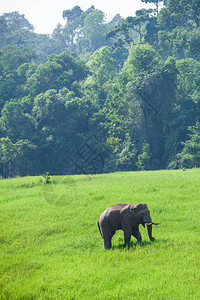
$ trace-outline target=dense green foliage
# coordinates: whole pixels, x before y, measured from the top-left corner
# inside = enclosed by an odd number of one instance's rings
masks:
[[[51,176],[51,183],[46,184],[43,177],[28,177],[0,180],[0,195],[0,299],[138,299],[148,300],[167,299],[200,299],[199,285],[200,251],[199,221],[200,201],[200,169],[185,170],[174,170],[139,172],[128,172],[90,176],[83,175],[69,176]],[[159,226],[153,227],[154,242],[149,241],[147,230],[141,226],[142,243],[138,244],[133,237],[129,248],[123,246],[123,232],[119,230],[113,238],[113,248],[107,252],[103,248],[103,240],[98,230],[97,221],[104,209],[119,202],[130,203],[145,202],[149,206],[153,222],[160,222]]]
[[[200,23],[199,0],[170,1],[144,0],[142,2],[151,3],[155,8],[137,10],[135,15],[123,19],[117,14],[111,22],[106,22],[105,14],[92,6],[85,12],[79,6],[63,11],[63,17],[67,24],[57,26],[51,36],[36,34],[33,27],[24,16],[16,12],[5,14],[0,17],[0,37],[1,41],[0,58],[0,176],[4,177],[20,175],[49,173],[57,174],[97,173],[115,171],[196,167],[200,166],[199,130],[200,114]]]

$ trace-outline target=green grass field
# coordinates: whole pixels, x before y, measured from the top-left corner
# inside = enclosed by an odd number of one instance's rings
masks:
[[[0,180],[0,299],[152,299],[200,299],[200,195],[200,169],[172,171],[132,172],[106,174],[91,176],[55,176],[51,184],[45,184],[40,177],[30,177]],[[123,232],[119,230],[113,238],[113,248],[106,252],[103,247],[103,240],[98,231],[97,220],[106,207],[119,203],[137,203],[146,202],[151,213],[152,220],[161,224],[153,227],[153,235],[157,240],[153,242],[149,241],[146,228],[140,227],[143,240],[142,244],[138,244],[132,236],[130,248],[123,246]]]

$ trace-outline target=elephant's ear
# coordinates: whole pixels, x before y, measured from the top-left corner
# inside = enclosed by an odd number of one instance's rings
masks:
[[[130,211],[131,215],[135,215],[136,214],[135,210],[135,206],[133,205],[130,206]]]
[[[145,204],[139,203],[138,204],[132,205],[130,206],[130,210],[131,214],[136,215],[142,210],[145,208],[144,205]]]

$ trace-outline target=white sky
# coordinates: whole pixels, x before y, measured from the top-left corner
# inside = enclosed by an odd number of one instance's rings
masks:
[[[63,23],[62,14],[63,10],[71,9],[76,5],[80,6],[83,11],[94,5],[96,9],[100,9],[106,14],[108,19],[112,19],[118,12],[122,17],[133,16],[136,10],[143,8],[155,7],[144,3],[139,0],[111,0],[113,1],[105,0],[58,0],[54,1],[50,0],[0,0],[0,14],[17,11],[21,14],[24,14],[26,18],[35,28],[35,32],[40,33],[46,33],[51,34],[54,29],[58,23]]]

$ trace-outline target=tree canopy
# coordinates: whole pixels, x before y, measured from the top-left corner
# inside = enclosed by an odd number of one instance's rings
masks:
[[[58,23],[51,36],[34,33],[34,28],[25,17],[17,12],[3,14],[0,18],[0,170],[0,177],[35,174],[42,174],[46,172],[53,174],[62,174],[95,173],[131,170],[151,170],[163,168],[181,168],[200,167],[199,131],[200,117],[200,5],[199,0],[164,1],[142,0],[144,8],[135,12],[135,16],[130,16],[124,19],[118,14],[108,22],[104,13],[93,6],[84,11],[78,6],[63,11],[64,26]],[[145,3],[153,4],[151,9],[145,9]]]

